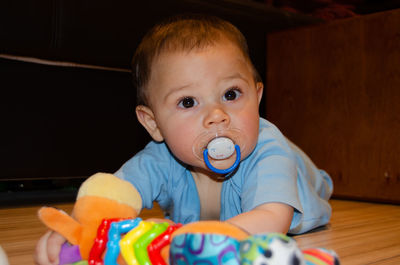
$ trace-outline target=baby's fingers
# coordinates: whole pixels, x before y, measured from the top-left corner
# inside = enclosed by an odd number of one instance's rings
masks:
[[[61,234],[54,232],[52,232],[48,239],[47,249],[48,253],[49,261],[53,264],[58,264],[59,262],[59,257],[61,250],[62,245],[66,242],[66,240]]]
[[[52,231],[48,231],[47,233],[40,238],[37,244],[36,249],[35,255],[34,259],[36,264],[43,265],[54,265],[59,263],[59,256],[62,244],[67,240],[64,237],[57,233]]]

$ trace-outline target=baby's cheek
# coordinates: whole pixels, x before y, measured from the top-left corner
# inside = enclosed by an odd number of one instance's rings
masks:
[[[171,141],[167,141],[167,144],[174,155],[180,160],[185,163],[190,164],[191,164],[191,160],[193,160],[194,155],[192,149],[193,141],[185,132],[181,131],[182,132],[176,132],[176,133]]]
[[[251,118],[245,119],[243,121],[243,131],[245,132],[245,136],[246,145],[249,149],[248,152],[250,153],[255,146],[257,142],[258,138],[259,130],[259,120],[258,116],[255,120],[255,118]]]

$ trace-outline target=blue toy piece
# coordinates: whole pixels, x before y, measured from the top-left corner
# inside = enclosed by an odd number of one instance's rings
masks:
[[[126,233],[136,227],[142,220],[141,218],[138,218],[134,219],[130,219],[118,222],[113,222],[110,227],[108,234],[107,252],[106,253],[104,260],[104,264],[107,265],[116,265],[117,263],[117,258],[120,252],[120,247],[119,243],[122,235]]]

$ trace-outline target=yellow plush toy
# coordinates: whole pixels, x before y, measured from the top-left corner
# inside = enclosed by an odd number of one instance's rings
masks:
[[[139,214],[142,207],[142,200],[140,195],[134,186],[130,183],[120,179],[111,174],[102,173],[98,173],[88,178],[81,186],[73,210],[72,217],[63,212],[51,207],[42,207],[39,211],[39,218],[47,227],[61,234],[73,245],[78,245],[80,252],[82,258],[87,260],[99,226],[103,219],[116,218],[135,218]]]

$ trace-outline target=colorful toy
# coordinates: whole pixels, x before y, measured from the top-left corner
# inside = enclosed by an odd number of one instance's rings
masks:
[[[241,263],[242,265],[261,264],[276,265],[280,264],[285,265],[295,264],[302,265],[339,265],[339,260],[335,252],[321,248],[317,249],[307,249],[303,251],[300,250],[295,240],[285,235],[277,233],[270,233],[270,234],[250,236],[245,240],[240,243],[240,251]]]
[[[196,264],[235,265],[261,265],[265,264],[272,265],[339,265],[339,260],[335,252],[320,248],[301,251],[298,247],[294,239],[282,234],[274,233],[259,235],[248,236],[243,240],[238,240],[232,237],[215,233],[188,233],[175,236],[170,248],[170,265]]]
[[[226,235],[216,234],[191,233],[187,234],[181,234],[175,237],[170,246],[170,264],[217,264],[236,265],[240,264],[240,259],[239,250],[240,242],[234,238]]]
[[[87,179],[80,187],[75,205],[74,205],[72,217],[54,208],[48,207],[42,207],[39,211],[39,219],[48,227],[64,236],[73,245],[78,245],[82,259],[87,260],[95,238],[97,233],[97,230],[103,219],[118,218],[136,218],[142,207],[142,201],[139,194],[133,185],[110,174],[98,173]]]
[[[168,260],[168,252],[166,255],[164,250],[164,255],[161,253],[163,249],[168,249],[168,247],[171,242],[171,237],[173,233],[174,232],[183,225],[179,224],[175,224],[177,225],[170,226],[161,234],[152,241],[147,247],[148,254],[152,265],[165,265],[167,264],[165,260]]]
[[[102,256],[106,248],[106,244],[108,243],[109,234],[109,230],[112,222],[116,222],[123,221],[117,217],[113,219],[106,219],[102,221],[97,231],[97,235],[94,242],[89,254],[89,264],[94,265],[102,265]],[[128,231],[134,227],[140,219],[136,219],[132,220],[127,220],[122,224],[120,224],[121,230]]]
[[[332,251],[324,249],[308,249],[301,251],[293,239],[282,234],[250,235],[238,227],[226,222],[214,221],[201,221],[184,225],[178,224],[169,226],[168,223],[157,223],[144,221],[136,217],[140,211],[142,203],[139,193],[131,184],[112,175],[100,173],[94,175],[82,184],[73,212],[73,218],[64,213],[52,208],[44,207],[39,211],[39,217],[48,227],[60,233],[68,239],[69,243],[63,246],[60,256],[60,265],[66,264],[83,265],[114,265],[119,264],[138,265],[147,265],[220,264],[229,265],[272,264],[327,265],[336,265],[340,263],[336,254]]]
[[[99,229],[100,238],[104,229],[104,223],[111,223],[111,227],[108,232],[108,242],[103,261],[100,254],[94,261],[91,256],[88,262],[80,261],[70,264],[81,265],[85,264],[108,265],[122,264],[116,260],[121,251],[123,261],[130,265],[164,265],[169,264],[174,265],[197,264],[234,265],[259,265],[263,264],[274,265],[336,265],[340,264],[336,253],[330,250],[319,248],[308,249],[301,251],[294,240],[286,235],[275,233],[251,236],[240,229],[228,223],[216,221],[201,221],[182,226],[180,224],[171,226],[166,223],[158,223],[143,221],[139,218],[120,221],[110,220],[105,220]],[[160,254],[162,249],[167,249],[169,254],[164,256]],[[99,247],[95,242],[91,252]]]

